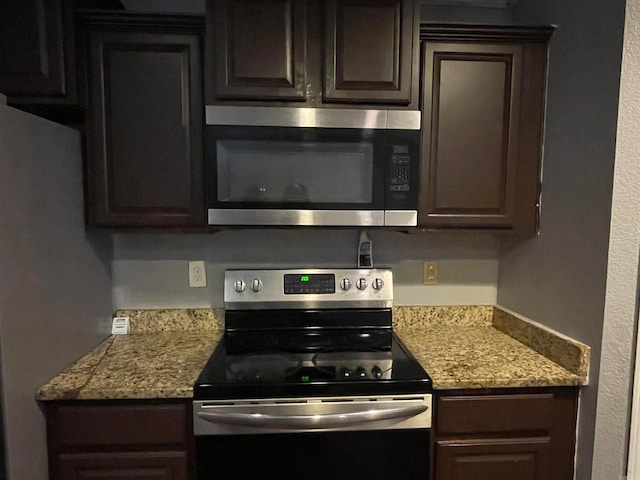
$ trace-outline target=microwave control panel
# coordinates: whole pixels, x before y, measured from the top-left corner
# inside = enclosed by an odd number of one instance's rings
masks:
[[[398,206],[411,206],[406,204],[414,197],[416,192],[413,192],[414,179],[412,178],[413,168],[411,160],[411,153],[409,145],[396,145],[391,145],[389,173],[387,183],[387,200],[387,208]]]
[[[394,145],[391,157],[390,191],[395,192],[404,192],[410,190],[409,182],[410,174],[410,158],[408,146]]]

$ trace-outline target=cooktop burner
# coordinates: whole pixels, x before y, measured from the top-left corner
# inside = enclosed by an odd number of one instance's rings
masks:
[[[194,399],[205,400],[353,396],[426,393],[432,390],[431,379],[392,330],[391,298],[392,280],[390,270],[356,270],[227,271],[225,279],[225,333],[194,385]]]
[[[254,382],[262,382],[267,381],[282,380],[298,373],[303,366],[303,359],[294,354],[285,352],[275,352],[261,351],[253,353],[238,355],[229,355],[226,359],[226,365],[227,381],[231,383]]]

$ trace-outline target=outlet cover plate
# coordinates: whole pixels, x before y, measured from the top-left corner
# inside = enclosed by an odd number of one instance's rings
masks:
[[[204,261],[189,261],[189,286],[199,288],[206,287],[206,270]]]
[[[129,323],[130,317],[113,317],[112,324],[112,332],[111,330],[112,335],[123,335],[129,333]]]
[[[438,262],[432,261],[425,261],[424,264],[423,281],[424,285],[436,285],[438,282]]]

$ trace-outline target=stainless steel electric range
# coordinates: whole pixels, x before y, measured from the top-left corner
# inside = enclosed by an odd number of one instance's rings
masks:
[[[431,424],[431,379],[392,330],[393,277],[390,269],[293,269],[289,270],[228,270],[224,277],[225,333],[194,385],[193,415],[199,480],[272,478],[304,480],[365,478],[369,480],[397,478],[400,471],[403,479],[429,479],[429,435]]]

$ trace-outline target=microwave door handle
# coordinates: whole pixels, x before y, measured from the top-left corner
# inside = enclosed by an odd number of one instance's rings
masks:
[[[275,415],[255,413],[235,413],[197,412],[197,416],[208,422],[230,424],[251,427],[294,429],[319,429],[345,427],[360,423],[400,418],[405,418],[415,416],[427,410],[427,406],[422,404],[413,406],[397,408],[375,409],[354,412],[331,414],[309,415]]]

